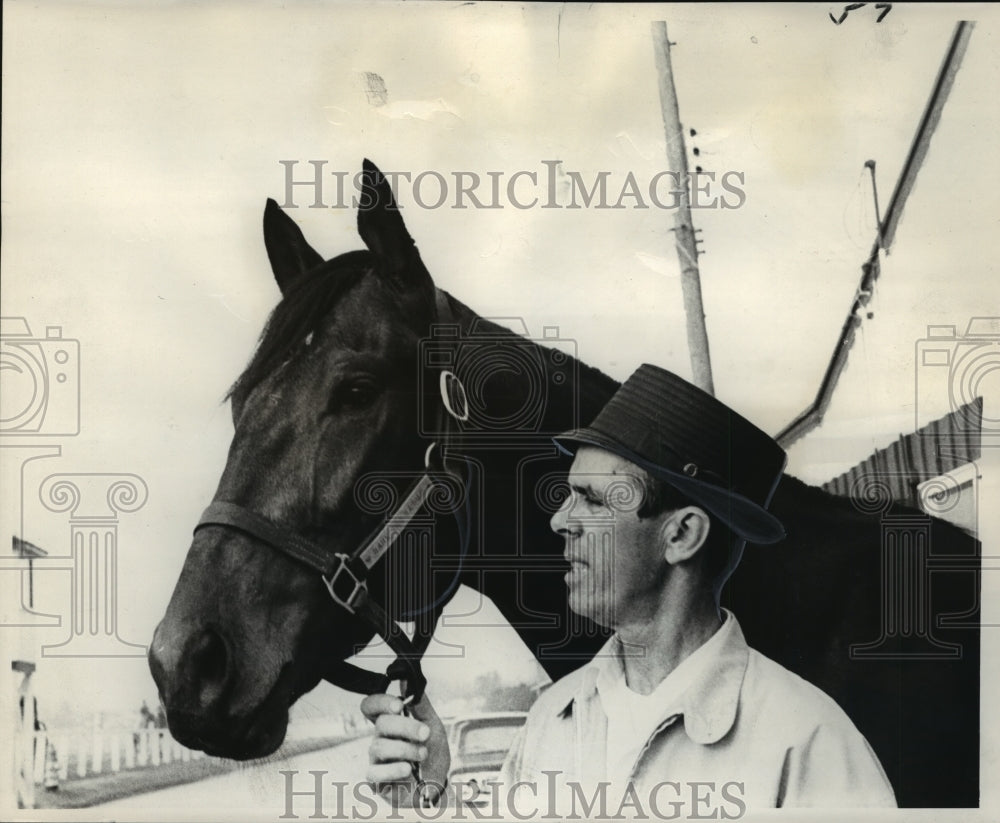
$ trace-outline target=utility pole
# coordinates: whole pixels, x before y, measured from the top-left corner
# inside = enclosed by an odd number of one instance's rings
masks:
[[[681,270],[681,281],[686,321],[688,344],[695,384],[710,394],[714,394],[708,341],[697,260],[698,253],[690,206],[690,191],[685,144],[679,114],[679,108],[673,77],[670,56],[670,44],[665,21],[656,21],[651,24],[666,142],[666,150],[669,167],[678,176],[679,200],[675,213],[675,243]]]

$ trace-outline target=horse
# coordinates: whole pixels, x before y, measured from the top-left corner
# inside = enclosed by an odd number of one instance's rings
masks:
[[[460,582],[491,598],[553,680],[586,663],[606,640],[607,631],[568,610],[561,539],[547,525],[560,500],[569,461],[550,436],[591,421],[619,384],[565,350],[526,337],[485,318],[434,285],[381,172],[365,160],[357,221],[364,247],[327,260],[310,246],[293,220],[271,199],[264,210],[263,240],[281,296],[249,362],[228,392],[235,432],[210,510],[232,509],[265,524],[256,530],[236,520],[206,517],[196,530],[167,609],[153,636],[148,659],[173,737],[190,748],[238,760],[265,756],[281,746],[291,704],[325,679],[363,692],[367,683],[346,677],[343,662],[372,640],[378,628],[343,606],[360,592],[382,607],[387,627],[408,620],[425,639]],[[973,534],[873,494],[838,498],[785,474],[770,507],[785,525],[788,538],[773,547],[748,547],[724,594],[752,646],[823,689],[845,709],[879,756],[902,806],[978,805],[979,546]],[[919,626],[895,624],[886,558],[904,537],[939,558],[955,558],[957,572],[934,575],[932,594],[921,588]],[[449,499],[405,524],[399,544],[374,563],[365,580],[353,559],[407,504],[406,490],[428,472],[433,453],[455,486]],[[337,557],[339,582],[316,572]]]

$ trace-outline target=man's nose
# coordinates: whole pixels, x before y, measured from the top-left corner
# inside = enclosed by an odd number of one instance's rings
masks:
[[[565,535],[573,533],[570,523],[569,515],[573,505],[573,495],[572,491],[565,499],[560,507],[552,516],[550,520],[550,527],[555,533]]]

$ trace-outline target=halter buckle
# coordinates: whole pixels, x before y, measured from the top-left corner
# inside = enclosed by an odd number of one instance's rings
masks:
[[[334,602],[352,614],[356,613],[357,604],[362,592],[367,592],[366,581],[358,577],[350,566],[348,556],[342,553],[336,553],[335,558],[340,562],[329,578],[322,574],[322,579],[327,588],[330,595]]]

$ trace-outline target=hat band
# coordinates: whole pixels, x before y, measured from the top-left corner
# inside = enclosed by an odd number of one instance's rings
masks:
[[[619,446],[622,457],[628,455],[631,462],[642,463],[650,473],[656,474],[656,469],[675,474],[681,474],[717,487],[724,490],[733,490],[733,484],[725,477],[712,469],[706,468],[693,460],[686,458],[669,445],[661,441],[657,443],[657,451],[666,452],[673,458],[674,465],[665,464],[661,458],[649,456],[624,443],[620,439],[607,431],[592,426],[591,428]]]

